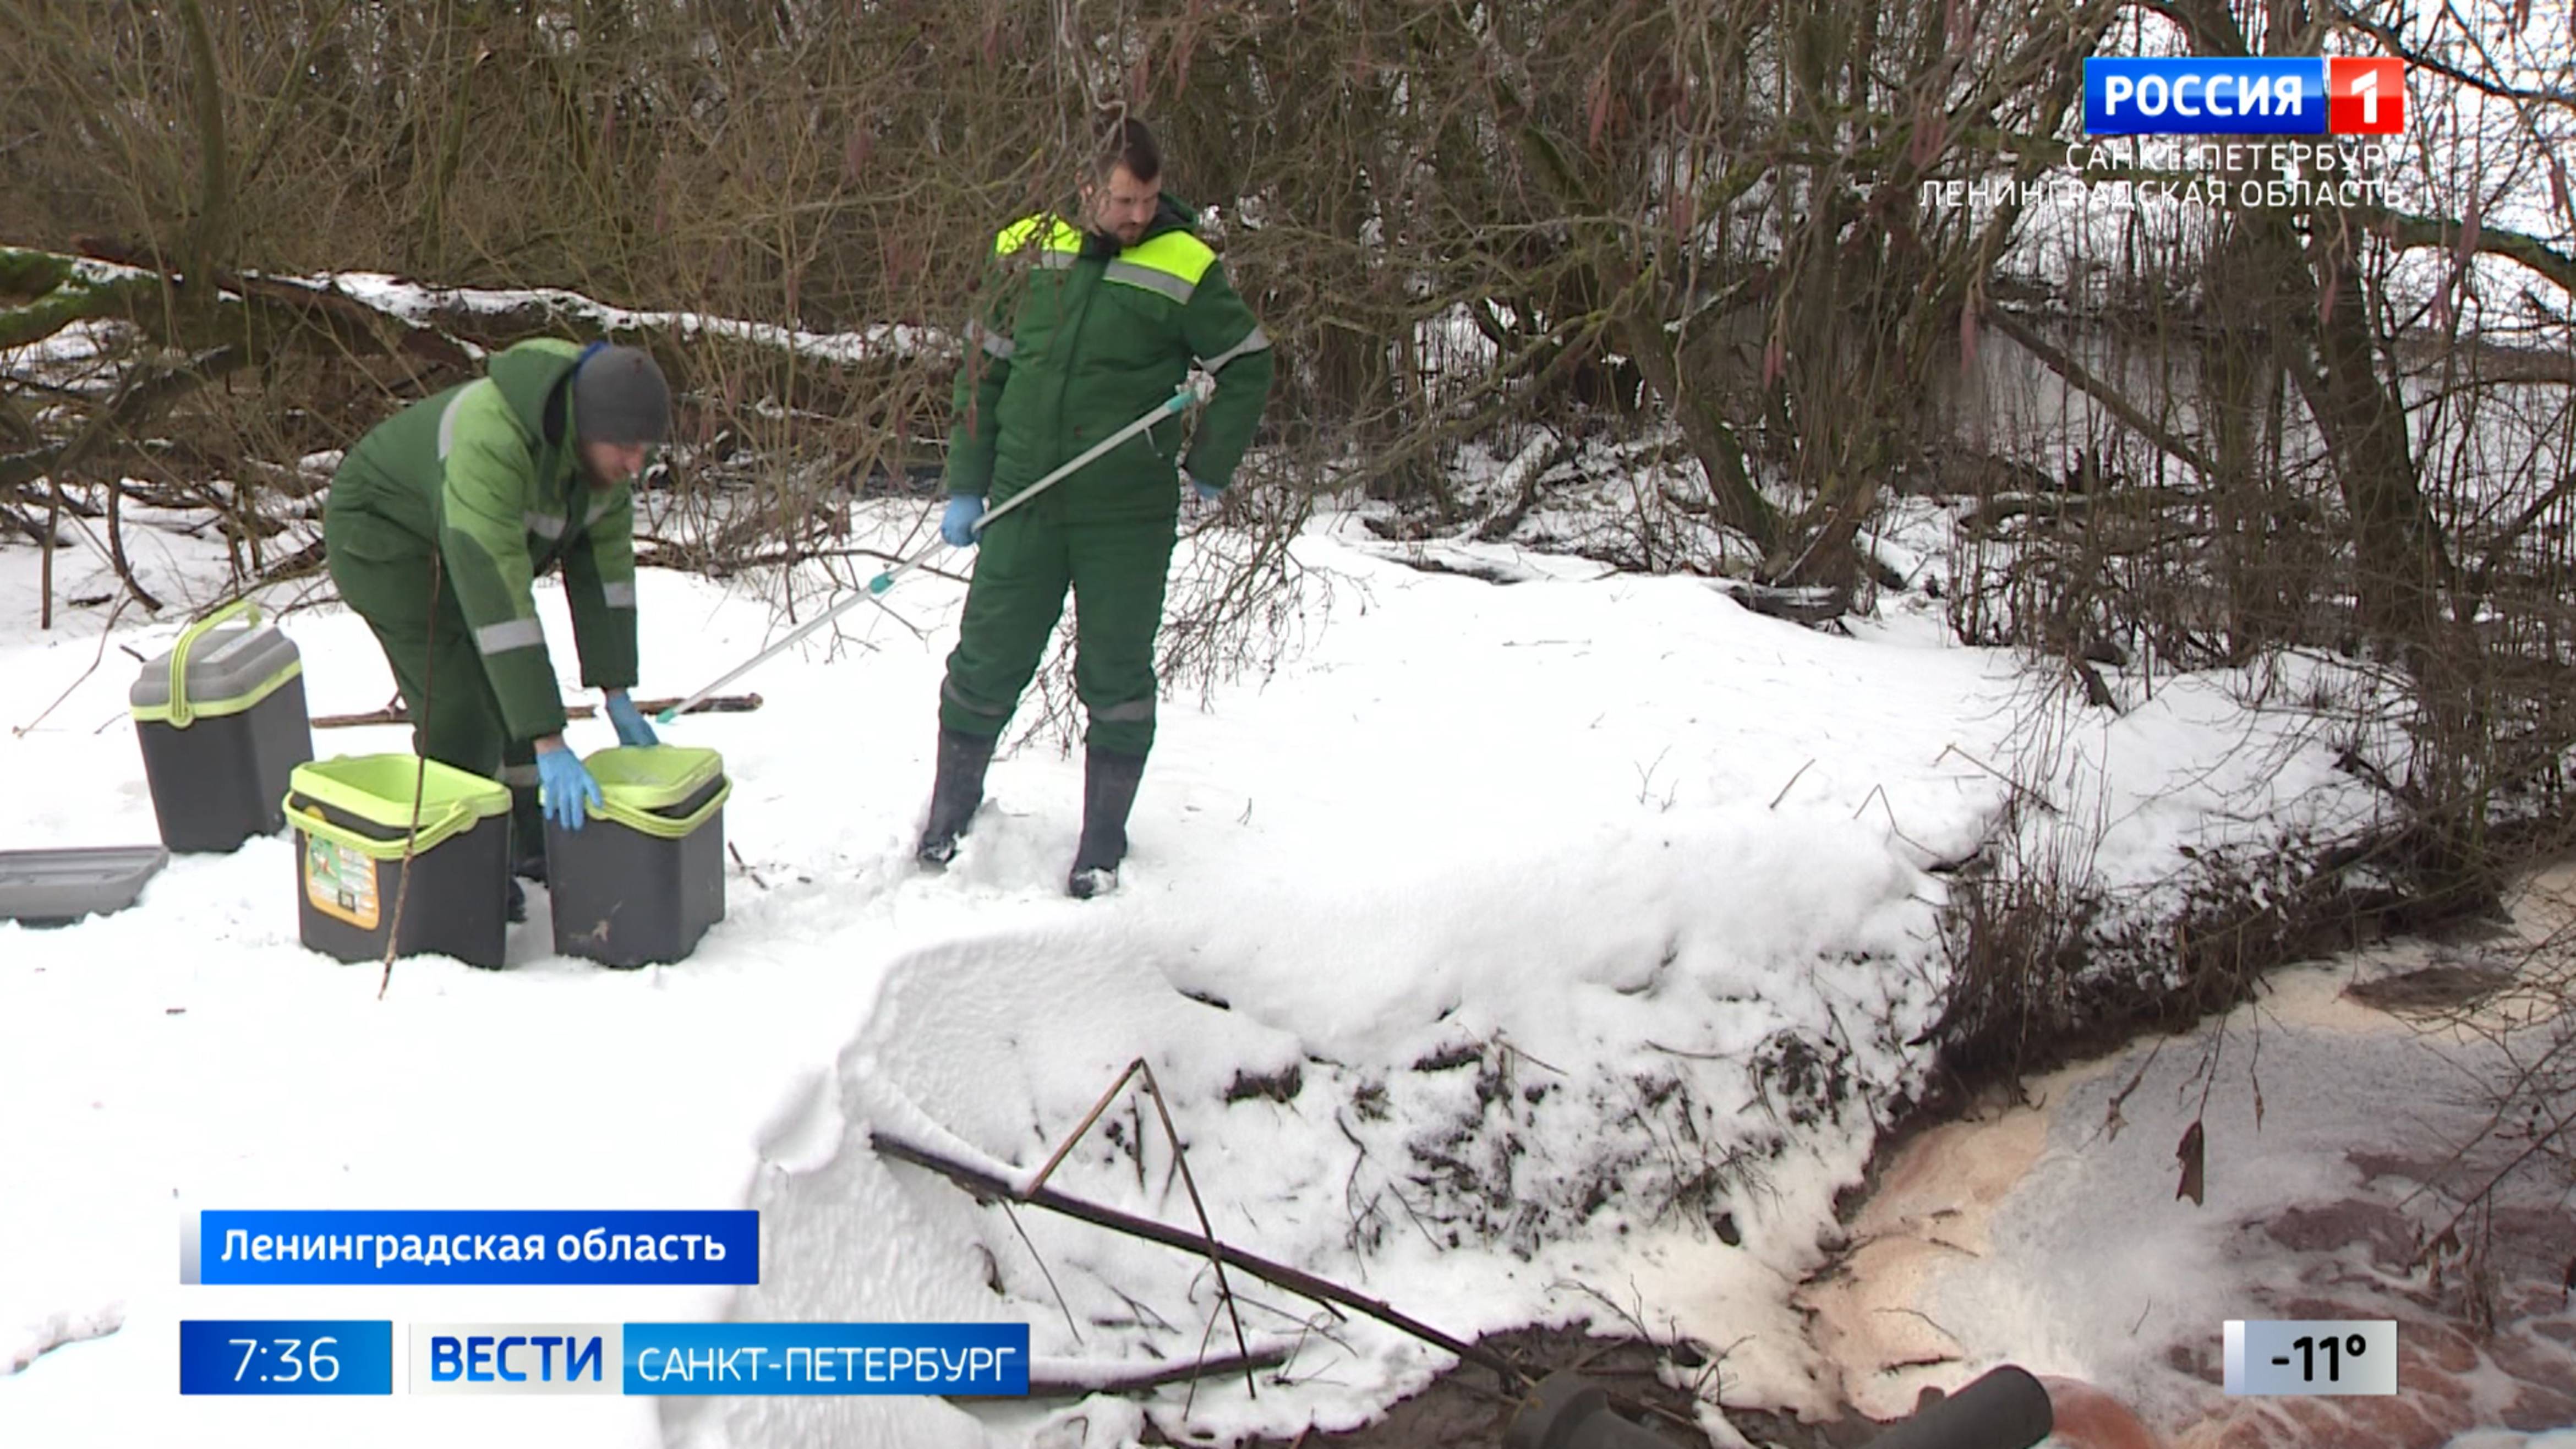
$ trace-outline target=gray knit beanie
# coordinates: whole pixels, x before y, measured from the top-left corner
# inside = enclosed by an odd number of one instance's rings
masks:
[[[612,444],[660,444],[668,434],[671,414],[669,390],[663,373],[650,354],[634,347],[613,344],[590,351],[577,369],[573,384],[574,426],[578,438]]]

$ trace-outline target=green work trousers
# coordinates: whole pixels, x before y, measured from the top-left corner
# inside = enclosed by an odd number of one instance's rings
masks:
[[[1143,758],[1154,743],[1157,684],[1154,655],[1175,539],[1174,521],[1168,517],[1106,521],[1067,520],[1046,506],[1059,500],[1040,499],[990,524],[982,534],[957,644],[949,656],[940,705],[941,724],[948,729],[990,738],[1002,734],[1044,655],[1070,587],[1076,609],[1075,685],[1089,719],[1087,743],[1094,748]]]
[[[496,699],[458,604],[442,578],[432,610],[432,559],[418,543],[382,521],[362,514],[325,513],[326,562],[342,600],[368,624],[386,657],[414,727],[414,749],[419,755],[508,785],[513,798],[514,861],[542,853],[545,834],[538,808],[534,742],[510,740]]]

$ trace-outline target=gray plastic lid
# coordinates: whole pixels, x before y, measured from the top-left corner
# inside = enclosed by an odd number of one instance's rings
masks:
[[[0,851],[0,919],[67,921],[88,915],[112,913],[133,904],[150,878],[165,865],[169,855],[164,847],[139,846],[18,851]]]
[[[237,701],[266,685],[299,659],[295,643],[273,626],[231,625],[210,630],[192,646],[187,666],[186,692],[191,709],[202,710],[224,702]],[[170,651],[164,651],[145,664],[130,690],[129,704],[136,709],[166,707],[170,702]]]

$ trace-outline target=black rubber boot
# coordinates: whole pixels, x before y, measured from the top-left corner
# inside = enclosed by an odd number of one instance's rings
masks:
[[[1115,753],[1094,747],[1087,752],[1083,827],[1074,863],[1067,882],[1068,895],[1085,900],[1116,890],[1119,869],[1128,848],[1126,826],[1145,766],[1145,757]]]
[[[973,816],[982,803],[985,776],[998,740],[945,729],[939,734],[935,780],[929,814],[916,851],[917,861],[933,870],[944,869],[957,853],[959,838],[968,832]]]
[[[524,923],[527,918],[525,893],[518,879],[514,877],[507,881],[506,920],[512,923]]]

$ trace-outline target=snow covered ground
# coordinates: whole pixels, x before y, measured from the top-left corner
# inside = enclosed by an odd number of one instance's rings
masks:
[[[2000,817],[2037,694],[2006,656],[1946,645],[1935,613],[1899,607],[1841,639],[1751,614],[1704,584],[1482,549],[1512,584],[1409,569],[1344,517],[1327,517],[1297,545],[1316,574],[1303,649],[1270,678],[1167,701],[1121,896],[1077,904],[1060,893],[1079,814],[1080,761],[1034,746],[996,764],[986,814],[945,878],[917,875],[908,854],[928,784],[935,690],[962,589],[916,572],[888,597],[921,636],[860,609],[841,648],[806,647],[742,682],[766,707],[667,726],[664,739],[719,748],[731,773],[729,916],[684,965],[615,974],[552,953],[542,891],[502,973],[413,958],[390,981],[300,947],[288,840],[171,861],[134,910],[53,932],[0,924],[0,1443],[256,1445],[359,1438],[386,1445],[1102,1445],[1132,1442],[1148,1409],[1110,1399],[964,1407],[904,1398],[203,1400],[172,1390],[181,1318],[349,1316],[414,1321],[1025,1320],[1043,1374],[1180,1361],[1233,1342],[1202,1262],[1030,1210],[1011,1218],[867,1149],[870,1132],[942,1140],[1026,1171],[1045,1161],[1131,1060],[1152,1065],[1221,1238],[1351,1285],[1459,1337],[1534,1321],[1645,1325],[1725,1350],[1714,1382],[1726,1403],[1825,1411],[1838,1380],[1791,1302],[1892,1098],[1918,1083],[1941,966],[1938,863],[1966,856]],[[175,1242],[185,1210],[251,1208],[760,1208],[763,1281],[752,1289],[182,1287]],[[0,548],[0,849],[148,842],[155,830],[124,691],[184,621],[124,619],[102,646],[99,608],[35,629],[35,555]],[[2126,831],[2109,864],[2145,880],[2249,796],[2317,811],[2343,797],[2323,755],[2197,689],[2163,689],[2047,733]],[[1294,1353],[1250,1395],[1239,1376],[1145,1401],[1164,1428],[1226,1436],[1357,1424],[1449,1363],[1412,1339],[1237,1279],[1247,1337]],[[646,695],[688,693],[783,631],[758,579],[728,587],[658,571],[642,580]],[[1177,1225],[1194,1222],[1150,1104],[1121,1101],[1050,1185]],[[361,622],[328,604],[289,615],[316,715],[381,706],[391,681]],[[174,600],[212,598],[207,549],[151,532],[136,567]],[[405,749],[403,729],[317,730],[320,755]],[[112,594],[102,560],[61,555],[58,595]],[[540,602],[568,678],[570,628],[551,588]]]

